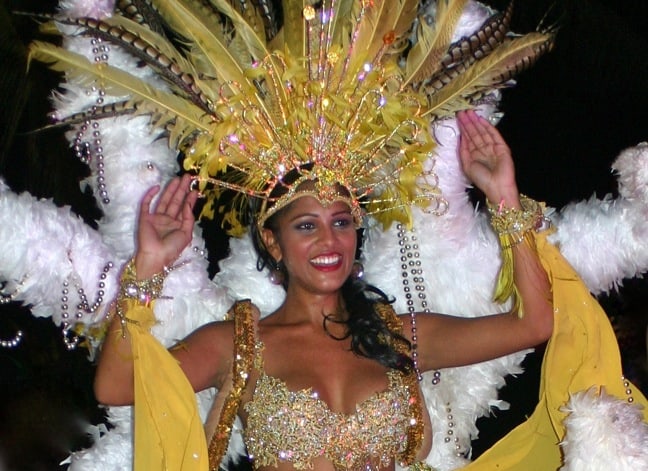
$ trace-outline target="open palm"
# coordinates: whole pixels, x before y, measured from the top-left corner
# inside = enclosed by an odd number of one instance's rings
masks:
[[[473,111],[465,111],[457,113],[457,120],[461,134],[459,149],[459,154],[464,172],[474,185],[484,192],[486,196],[491,202],[496,204],[504,200],[515,206],[518,198],[514,167],[509,147],[495,127],[485,119],[479,116]]]
[[[180,178],[172,179],[163,192],[152,210],[151,203],[159,190],[157,186],[149,189],[143,198],[140,207],[137,237],[138,246],[136,257],[136,265],[138,277],[146,278],[160,271],[174,262],[186,246],[191,242],[194,224],[193,207],[196,201],[198,194],[190,189],[191,176],[186,175]]]

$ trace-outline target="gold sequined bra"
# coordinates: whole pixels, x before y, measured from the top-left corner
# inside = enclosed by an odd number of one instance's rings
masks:
[[[245,437],[248,453],[256,468],[267,466],[276,466],[282,462],[289,462],[297,469],[309,469],[313,467],[312,460],[322,456],[331,461],[337,470],[365,470],[388,466],[395,458],[409,463],[413,460],[412,451],[418,448],[420,433],[414,433],[420,422],[418,391],[416,384],[408,381],[408,376],[394,370],[388,371],[389,385],[388,389],[375,394],[356,406],[356,412],[352,414],[335,413],[310,389],[294,392],[289,390],[283,381],[265,374],[260,359],[262,345],[259,341],[255,364],[260,367],[260,376],[256,384],[252,400],[244,406],[248,416]]]

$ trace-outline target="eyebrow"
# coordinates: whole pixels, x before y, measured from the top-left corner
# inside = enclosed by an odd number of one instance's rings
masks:
[[[289,219],[289,222],[292,222],[298,219],[305,217],[309,217],[318,218],[318,214],[314,213],[310,213],[306,212],[307,213],[300,213]],[[338,216],[342,214],[351,215],[351,210],[349,209],[344,209],[346,210],[341,210],[336,212],[332,214],[333,217]]]

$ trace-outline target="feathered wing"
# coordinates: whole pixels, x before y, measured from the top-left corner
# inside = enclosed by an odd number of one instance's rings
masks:
[[[303,20],[303,8],[309,4],[307,0],[285,0],[283,3],[283,14],[282,41],[286,48],[290,50],[293,55],[300,57],[305,57],[306,53],[305,44],[306,46],[306,37],[305,24]]]

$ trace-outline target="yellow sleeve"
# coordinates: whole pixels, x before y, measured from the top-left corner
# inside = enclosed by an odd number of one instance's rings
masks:
[[[134,407],[134,471],[199,471],[208,469],[208,460],[206,440],[193,389],[173,356],[150,334],[149,329],[155,322],[152,309],[129,299],[126,313],[128,330],[131,337],[134,360],[134,382],[135,386]]]
[[[546,471],[558,469],[561,465],[560,443],[565,435],[564,421],[566,413],[560,410],[568,401],[571,394],[593,388],[597,391],[604,387],[606,393],[624,400],[632,400],[635,405],[643,405],[644,420],[648,420],[648,403],[642,393],[632,385],[626,386],[622,374],[620,354],[616,338],[607,316],[573,269],[554,246],[547,241],[549,230],[535,236],[538,255],[551,281],[554,312],[554,331],[546,349],[541,372],[541,382],[538,405],[529,419],[513,430],[472,463],[462,469],[469,471],[488,470]]]

